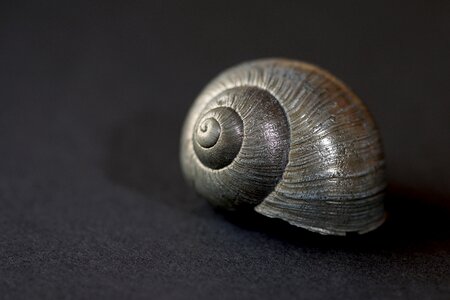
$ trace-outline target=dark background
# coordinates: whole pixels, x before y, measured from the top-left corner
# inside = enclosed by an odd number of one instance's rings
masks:
[[[0,298],[180,298],[307,298],[376,299],[397,298],[420,299],[450,299],[450,294],[450,92],[450,1],[369,2],[313,1],[194,2],[108,1],[77,2],[0,1]],[[178,139],[184,116],[195,97],[207,82],[224,69],[245,60],[273,56],[299,59],[315,63],[329,70],[349,84],[366,103],[375,117],[382,133],[387,158],[389,186],[386,202],[389,219],[381,228],[367,235],[342,238],[321,236],[274,221],[253,216],[229,216],[215,211],[184,184],[178,161]]]

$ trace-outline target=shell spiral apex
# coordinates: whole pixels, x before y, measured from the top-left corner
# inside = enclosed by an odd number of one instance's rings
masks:
[[[182,132],[180,158],[183,172],[188,182],[213,205],[228,210],[238,210],[250,208],[267,217],[278,218],[297,226],[324,234],[344,235],[348,232],[365,233],[378,227],[384,221],[383,192],[386,186],[384,172],[384,157],[378,130],[367,108],[353,92],[331,74],[315,66],[301,62],[283,59],[266,59],[244,63],[225,71],[209,83],[194,102],[186,118]]]

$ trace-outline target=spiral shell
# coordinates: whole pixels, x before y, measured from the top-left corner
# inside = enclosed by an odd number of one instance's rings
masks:
[[[364,233],[376,228],[384,221],[383,192],[385,187],[384,160],[380,137],[373,119],[360,99],[341,82],[329,73],[313,65],[285,59],[267,59],[244,63],[225,71],[212,81],[200,94],[189,111],[182,132],[180,158],[183,172],[188,182],[204,197],[215,206],[231,210],[251,208],[263,215],[273,218],[279,218],[297,226],[324,234],[344,235],[348,232]]]

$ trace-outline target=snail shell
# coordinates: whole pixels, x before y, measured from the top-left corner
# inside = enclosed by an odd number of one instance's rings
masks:
[[[358,97],[340,81],[324,70],[306,63],[283,59],[267,59],[244,63],[223,72],[202,91],[189,111],[182,132],[180,158],[183,172],[188,182],[213,205],[228,210],[238,210],[250,208],[267,217],[278,218],[297,226],[324,234],[344,235],[348,232],[364,233],[373,230],[384,222],[383,191],[385,187],[384,158],[379,134],[375,124],[367,109]]]

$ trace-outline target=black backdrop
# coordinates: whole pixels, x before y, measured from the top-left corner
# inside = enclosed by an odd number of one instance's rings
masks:
[[[450,295],[450,158],[449,83],[450,57],[450,6],[448,1],[367,2],[313,1],[194,2],[108,1],[78,2],[0,1],[0,291],[3,298],[265,298],[335,298],[348,299],[425,298],[448,299]],[[290,227],[280,222],[253,217],[228,216],[215,211],[185,185],[179,169],[178,144],[180,128],[187,110],[200,89],[214,76],[225,68],[245,60],[275,56],[289,57],[315,63],[330,70],[350,85],[365,101],[376,118],[384,139],[390,183],[386,201],[389,218],[384,226],[371,234],[342,238],[326,237]]]

